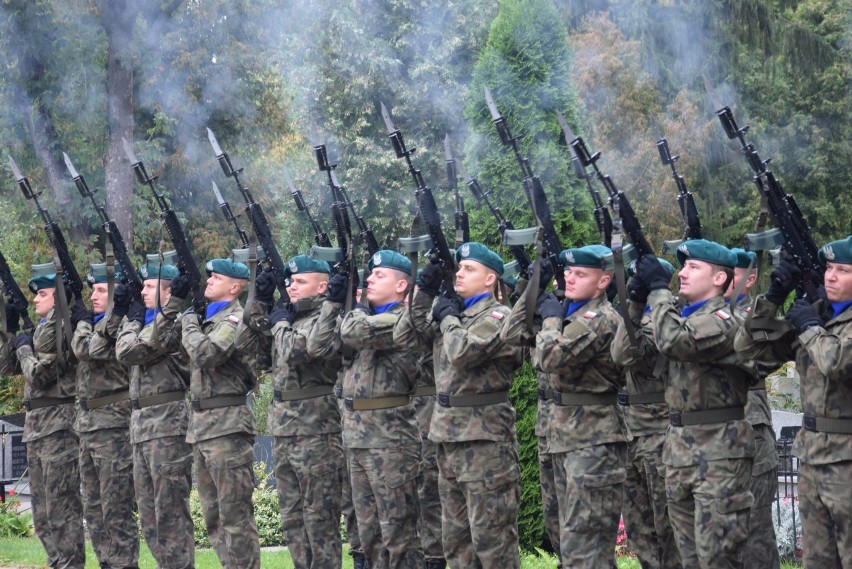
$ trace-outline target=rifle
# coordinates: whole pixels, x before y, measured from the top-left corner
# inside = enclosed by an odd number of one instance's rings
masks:
[[[299,211],[304,212],[315,235],[314,239],[318,247],[331,248],[332,246],[330,239],[327,233],[322,230],[317,220],[313,217],[307,204],[304,200],[301,190],[297,189],[294,185],[289,174],[285,168],[284,176],[297,207]]]
[[[773,222],[778,231],[774,231],[775,244],[780,245],[798,266],[802,273],[801,286],[797,287],[797,297],[806,298],[812,303],[820,299],[816,289],[823,283],[824,269],[818,258],[818,248],[814,241],[809,227],[793,196],[786,193],[780,183],[767,167],[771,159],[762,160],[754,145],[745,141],[745,135],[749,129],[749,125],[739,128],[730,108],[726,106],[716,112],[729,139],[739,139],[741,150],[754,173],[753,179],[761,196],[766,199]]]
[[[663,136],[656,143],[662,164],[670,166],[678,191],[678,205],[685,223],[685,227],[682,240],[703,239],[702,230],[699,216],[692,193],[688,191],[683,178],[676,169],[675,162],[679,159],[679,155],[671,156],[669,149],[667,139]]]
[[[28,313],[28,302],[17,282],[14,279],[7,261],[0,251],[0,282],[2,282],[3,291],[3,295],[9,298],[9,304],[15,307],[22,317],[25,331],[29,332],[34,329],[34,325],[31,320]],[[5,332],[5,320],[3,324]]]
[[[506,146],[511,146],[523,176],[523,186],[539,226],[543,229],[542,240],[544,256],[551,264],[557,283],[557,293],[560,297],[564,294],[565,286],[564,268],[560,255],[563,248],[553,223],[551,213],[544,190],[538,177],[534,175],[528,159],[522,156],[517,142],[522,135],[513,136],[505,119],[499,112],[487,86],[485,92],[486,102],[502,143]]]
[[[461,245],[470,241],[470,231],[468,215],[465,209],[464,200],[459,191],[457,175],[455,165],[455,161],[452,154],[449,141],[449,135],[447,134],[444,141],[446,166],[448,182],[448,186],[454,193],[456,208],[454,221],[455,223],[455,243],[456,247]]]
[[[48,211],[41,206],[38,199],[42,192],[34,192],[27,178],[21,174],[14,160],[9,155],[9,163],[19,187],[26,199],[33,201],[43,221],[43,227],[50,243],[56,254],[64,280],[68,283],[76,300],[82,300],[83,282],[72,261],[63,233]]]
[[[228,222],[233,224],[235,232],[243,248],[246,249],[250,247],[250,242],[247,233],[239,224],[237,220],[238,215],[235,215],[231,209],[230,205],[223,197],[215,181],[210,181],[220,209]]]
[[[594,219],[601,235],[601,242],[609,248],[612,244],[612,232],[613,228],[612,221],[609,211],[604,203],[600,194],[594,187],[591,182],[594,175],[587,172],[585,167],[580,161],[571,143],[577,138],[560,111],[556,110],[557,119],[562,129],[565,136],[566,142],[571,152],[571,160],[576,176],[586,182],[587,188],[594,204]]]
[[[143,285],[129,256],[124,239],[114,221],[107,215],[104,205],[99,205],[94,198],[94,191],[90,190],[83,176],[78,173],[67,153],[63,152],[64,162],[78,190],[83,198],[89,198],[99,217],[112,248],[112,255],[121,272],[123,282],[128,288],[134,299],[141,300]],[[110,256],[108,251],[106,257]]]
[[[201,274],[189,248],[189,243],[175,212],[170,206],[164,195],[157,191],[156,182],[158,176],[149,176],[142,161],[137,159],[130,144],[126,139],[122,139],[124,150],[139,183],[149,187],[160,211],[160,216],[178,259],[177,265],[181,274],[186,277],[193,293],[193,310],[200,315],[205,315],[206,300],[203,295]]]
[[[517,231],[511,221],[506,218],[500,209],[489,200],[491,190],[484,191],[477,180],[469,175],[461,161],[459,161],[458,167],[471,192],[478,201],[484,202],[496,219],[498,224],[498,229],[504,242],[507,243],[507,237],[512,236],[513,232]],[[519,273],[525,277],[528,268],[531,263],[530,257],[522,244],[519,243],[515,244],[509,244],[509,249],[517,262]]]
[[[315,144],[314,149],[319,169],[327,174],[328,182],[332,195],[332,216],[334,221],[339,249],[343,256],[336,265],[336,272],[348,276],[354,273],[354,249],[352,237],[351,225],[345,200],[341,195],[341,186],[334,171],[336,164],[329,164],[326,148],[324,144]],[[357,284],[353,278],[350,283],[355,291]],[[348,311],[351,296],[347,296],[347,305],[345,309]]]
[[[440,215],[431,190],[424,180],[420,171],[413,166],[411,157],[416,151],[415,147],[408,149],[405,144],[402,133],[395,126],[385,105],[380,103],[382,116],[390,139],[397,158],[405,158],[409,171],[416,186],[415,195],[422,220],[425,224],[432,243],[431,257],[441,265],[443,276],[443,295],[449,298],[457,296],[454,288],[455,276],[455,259],[449,248],[444,234],[441,227]]]
[[[208,138],[215,153],[220,166],[226,176],[233,178],[246,203],[245,210],[266,257],[264,261],[264,269],[272,271],[279,294],[279,302],[285,306],[290,304],[290,299],[286,289],[287,285],[287,277],[286,266],[280,256],[267,220],[260,204],[255,201],[249,189],[243,185],[239,175],[243,172],[243,168],[234,169],[227,153],[222,150],[212,130],[207,128]]]

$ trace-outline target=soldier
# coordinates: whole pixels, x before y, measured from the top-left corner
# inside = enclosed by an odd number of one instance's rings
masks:
[[[237,330],[244,310],[237,299],[248,283],[250,273],[245,264],[219,257],[206,263],[207,281],[204,296],[208,302],[203,320],[191,309],[179,315],[177,302],[164,305],[162,314],[165,319],[179,318],[182,337],[181,342],[190,359],[190,388],[192,409],[186,440],[192,444],[197,484],[208,534],[219,559],[225,569],[260,569],[259,537],[252,506],[255,418],[246,402],[246,394],[256,386],[256,380],[249,361],[235,350]],[[186,299],[191,285],[183,274],[170,281],[172,298]]]
[[[852,387],[849,381],[852,371],[852,235],[844,239],[828,243],[819,250],[819,258],[826,266],[824,281],[828,312],[825,316],[818,310],[823,302],[813,305],[805,300],[796,300],[787,313],[786,320],[777,319],[778,324],[786,324],[790,329],[777,338],[758,326],[759,319],[772,319],[789,294],[800,282],[801,272],[795,264],[786,260],[773,270],[766,294],[756,298],[752,313],[736,340],[737,350],[745,357],[776,364],[795,359],[801,379],[801,397],[804,414],[803,425],[793,445],[793,452],[799,459],[799,507],[803,529],[804,567],[835,568],[847,567],[852,555],[852,536],[848,523],[852,518],[852,502],[849,495],[852,464]]]
[[[118,361],[130,367],[130,393],[131,399],[130,438],[133,449],[134,483],[143,535],[158,566],[163,569],[186,569],[194,567],[194,527],[190,512],[189,497],[191,485],[192,447],[186,440],[189,412],[185,396],[189,383],[189,361],[181,351],[180,335],[175,322],[161,315],[161,307],[171,305],[172,313],[181,310],[182,300],[171,297],[170,281],[180,273],[173,264],[160,264],[159,255],[148,255],[146,264],[139,269],[143,284],[141,301],[133,298],[125,284],[115,288],[113,314],[126,317],[122,322],[116,343],[116,354]]]
[[[624,320],[620,323],[611,347],[613,361],[625,369],[626,389],[618,396],[631,435],[627,452],[623,515],[626,530],[631,546],[643,568],[681,568],[680,557],[666,508],[665,466],[662,462],[663,445],[670,419],[664,393],[667,379],[668,360],[657,350],[647,298],[649,292],[639,280],[634,278],[628,284],[627,311],[635,330],[635,342],[631,342]],[[660,259],[670,278],[674,275],[674,267],[667,261]]]
[[[75,380],[77,363],[68,345],[62,344],[65,332],[60,314],[56,307],[56,294],[67,294],[63,286],[58,287],[54,263],[32,266],[32,277],[27,285],[34,295],[35,314],[41,319],[33,331],[26,330],[18,336],[20,314],[11,303],[5,306],[9,337],[4,338],[4,356],[10,343],[14,350],[14,356],[25,378],[24,401],[26,412],[23,440],[26,444],[34,529],[47,553],[47,565],[52,568],[83,569],[85,562],[83,512],[80,490],[79,439],[74,427],[76,412],[75,400],[76,390]],[[12,368],[14,364],[10,353],[4,365]]]
[[[498,303],[493,294],[503,270],[502,258],[481,243],[464,243],[455,253],[459,263],[453,296],[443,296],[433,303],[441,285],[442,272],[438,264],[428,264],[424,269],[420,291],[414,299],[411,311],[401,319],[394,335],[401,344],[415,348],[432,344],[438,397],[430,427],[430,439],[438,444],[439,488],[442,507],[442,541],[445,558],[451,567],[519,567],[517,519],[519,488],[518,446],[515,431],[515,413],[508,396],[515,368],[520,364],[521,351],[500,340],[500,331],[510,309]]]
[[[79,301],[73,306],[70,319],[75,330],[72,342],[73,351],[79,362],[77,370],[77,390],[81,409],[77,414],[76,427],[80,435],[80,468],[85,519],[94,550],[102,567],[119,568],[134,568],[138,567],[139,536],[134,512],[136,508],[133,481],[132,449],[129,428],[131,410],[128,369],[116,360],[115,343],[122,315],[108,312],[109,290],[107,265],[92,264],[87,280],[92,290],[92,311]]]
[[[627,431],[623,416],[618,408],[618,391],[624,387],[623,374],[610,355],[610,344],[615,335],[620,319],[606,297],[606,291],[612,279],[614,268],[611,250],[601,244],[563,250],[561,257],[565,270],[567,307],[551,293],[541,294],[535,311],[543,323],[536,336],[532,362],[536,368],[549,375],[550,384],[538,397],[549,400],[546,439],[546,453],[551,455],[560,522],[560,559],[565,567],[615,567],[614,541],[617,535],[625,473]],[[522,318],[526,310],[526,295],[513,307],[513,318]]]
[[[367,281],[366,300],[344,316],[340,329],[341,341],[357,353],[343,380],[344,414],[344,444],[347,449],[353,500],[362,546],[371,567],[423,567],[424,559],[417,532],[419,505],[416,486],[420,457],[420,434],[410,397],[416,389],[416,353],[393,344],[393,327],[405,309],[403,301],[411,281],[411,264],[407,258],[394,251],[382,250],[372,256],[368,265],[370,275]],[[329,287],[328,303],[342,304],[349,293],[348,278],[335,274]]]
[[[769,569],[779,569],[780,561],[772,517],[772,505],[778,490],[777,465],[778,461],[770,406],[766,389],[765,376],[775,368],[768,369],[756,362],[758,375],[754,384],[749,388],[747,403],[745,408],[746,418],[752,426],[755,440],[755,456],[753,462],[750,488],[755,500],[750,516],[749,533],[743,555],[744,567],[765,567]],[[734,277],[725,294],[725,299],[742,322],[747,318],[752,301],[750,292],[757,280],[757,254],[740,248],[731,248],[737,256],[737,263],[734,269]],[[736,292],[739,297],[731,299]]]
[[[333,389],[340,362],[340,340],[320,343],[310,342],[324,303],[330,270],[328,263],[301,254],[290,259],[286,270],[292,283],[288,290],[291,306],[277,306],[267,315],[273,303],[275,281],[272,273],[264,272],[257,278],[255,301],[251,308],[252,318],[249,326],[241,328],[241,338],[259,336],[259,349],[272,350],[274,397],[269,406],[268,419],[269,431],[274,437],[274,467],[283,533],[295,567],[301,569],[341,567],[341,538],[339,529],[342,496],[341,479],[345,472],[341,436],[341,422]]]
[[[663,447],[669,515],[684,567],[742,567],[742,550],[745,544],[753,498],[749,489],[754,451],[753,433],[744,413],[748,387],[755,375],[754,367],[743,360],[733,351],[733,341],[738,325],[725,305],[723,294],[733,277],[736,255],[717,243],[704,240],[690,240],[679,245],[676,255],[680,265],[680,297],[687,305],[681,310],[673,299],[666,270],[653,255],[641,256],[637,263],[636,274],[637,284],[650,291],[648,297],[657,350],[669,359],[666,402],[670,410],[670,424]]]

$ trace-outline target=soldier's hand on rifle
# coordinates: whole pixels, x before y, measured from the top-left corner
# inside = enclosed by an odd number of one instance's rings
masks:
[[[441,266],[439,262],[430,262],[424,267],[420,277],[421,284],[420,287],[420,291],[432,297],[438,296],[443,279],[443,274]]]
[[[24,333],[16,336],[13,341],[13,349],[17,350],[22,347],[25,346],[32,348],[32,335]]]
[[[171,280],[169,286],[171,290],[171,295],[183,300],[187,299],[190,289],[190,283],[186,275],[181,274]]]
[[[564,318],[565,313],[565,309],[562,304],[553,293],[547,292],[539,296],[536,306],[536,312],[544,321],[548,318],[556,317],[561,319]]]
[[[527,281],[531,281],[532,279],[536,264],[540,263],[540,271],[539,290],[542,291],[546,289],[552,282],[554,278],[554,270],[549,260],[545,259],[536,260],[531,263],[527,269],[526,276]]]
[[[797,299],[790,308],[785,318],[791,322],[796,327],[800,334],[812,326],[823,326],[824,322],[814,306],[807,301],[802,299]]]
[[[182,330],[186,328],[186,326],[191,324],[200,325],[202,321],[202,317],[196,312],[194,307],[190,307],[187,309],[178,316],[178,320],[181,325]]]
[[[794,262],[784,259],[778,266],[773,269],[770,275],[770,286],[765,294],[765,298],[777,306],[782,306],[788,295],[796,286],[801,278],[801,270]]]
[[[291,305],[289,306],[277,303],[268,316],[269,323],[273,325],[278,322],[286,320],[289,324],[292,324],[295,318],[295,306]]]
[[[335,274],[330,279],[328,284],[326,297],[328,301],[338,303],[344,303],[349,292],[349,276],[342,274]]]
[[[655,255],[647,254],[639,258],[636,262],[636,273],[634,278],[638,277],[646,286],[649,291],[668,288],[670,283],[671,278],[668,272]]]
[[[146,307],[142,302],[137,300],[138,301],[133,301],[129,307],[126,315],[129,321],[134,321],[138,322],[144,326],[146,313]]]
[[[113,299],[113,314],[120,316],[124,316],[128,314],[128,311],[133,301],[132,295],[130,289],[124,284],[119,284],[114,288]]]
[[[445,318],[449,316],[460,316],[463,309],[463,300],[459,297],[455,296],[450,298],[442,297],[437,301],[432,311],[432,315],[434,320],[439,323]]]
[[[276,287],[276,282],[273,273],[270,271],[263,271],[256,276],[255,287],[255,299],[268,305],[274,303],[274,294]]]
[[[650,293],[650,291],[644,282],[635,276],[628,281],[627,288],[627,295],[629,300],[641,304],[645,304]]]
[[[70,320],[73,327],[76,328],[79,323],[85,321],[92,325],[94,316],[93,312],[87,307],[81,299],[78,299],[72,307],[71,309]]]
[[[7,303],[5,306],[6,314],[6,324],[7,332],[12,335],[16,334],[20,329],[19,323],[21,314],[15,305]]]

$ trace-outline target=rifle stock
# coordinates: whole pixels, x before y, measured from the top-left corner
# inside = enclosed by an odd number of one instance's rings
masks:
[[[0,253],[0,282],[2,282],[3,292],[4,296],[9,298],[9,304],[15,307],[20,314],[24,324],[24,331],[33,331],[34,325],[29,316],[28,311],[28,302],[17,282],[15,280],[7,261],[1,251]]]

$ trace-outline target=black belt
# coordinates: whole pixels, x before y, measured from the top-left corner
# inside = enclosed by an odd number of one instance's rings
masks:
[[[351,411],[376,410],[400,407],[410,403],[410,395],[404,395],[402,396],[391,396],[375,398],[356,399],[350,398],[345,398],[345,405],[346,409]]]
[[[246,404],[246,395],[233,395],[231,396],[222,396],[197,400],[192,400],[192,407],[194,411],[200,411],[226,407],[237,406]]]
[[[421,386],[416,389],[412,396],[412,397],[435,396],[437,392],[436,391],[436,387],[433,385],[429,386]]]
[[[600,394],[584,393],[565,393],[555,390],[550,390],[538,389],[538,398],[541,400],[551,400],[559,406],[605,405],[615,405],[618,401],[618,393],[604,393]]]
[[[74,403],[76,397],[67,397],[63,398],[41,398],[24,401],[24,406],[27,411],[61,405]]]
[[[294,401],[315,398],[323,396],[331,395],[335,392],[333,386],[328,385],[291,390],[274,390],[274,398],[275,402]]]
[[[473,394],[452,395],[445,393],[438,393],[437,403],[442,407],[475,407],[506,403],[510,403],[508,391]]]
[[[704,424],[723,423],[735,420],[743,420],[745,417],[744,407],[728,407],[689,412],[670,411],[670,422],[672,426],[677,427],[691,426]]]
[[[137,399],[131,399],[131,405],[133,410],[137,410],[157,405],[184,400],[185,398],[185,391],[174,391],[156,394],[151,396],[141,397]]]
[[[814,432],[821,432],[833,434],[852,434],[852,419],[835,419],[822,417],[804,416],[802,426],[807,430]]]
[[[94,410],[104,407],[111,404],[129,399],[129,390],[125,389],[105,396],[89,399],[81,399],[80,404],[81,408],[85,411]]]
[[[621,392],[618,395],[618,403],[623,406],[626,406],[642,404],[650,404],[665,403],[665,392],[659,392],[632,394]]]

